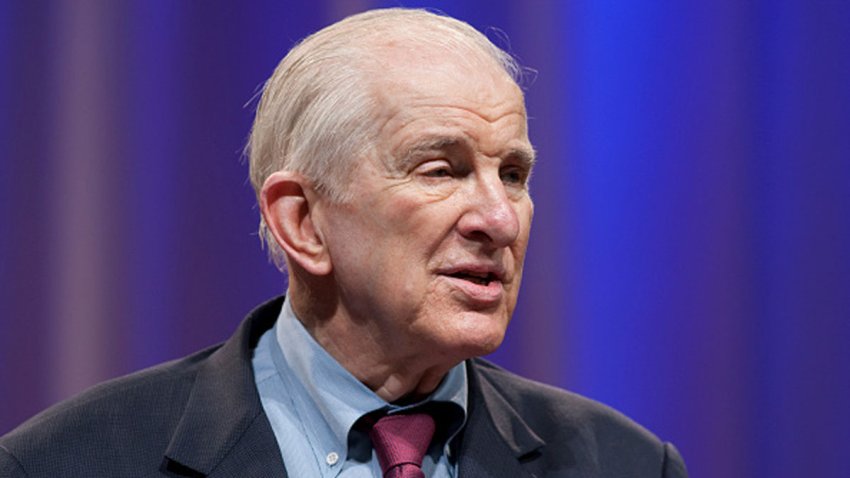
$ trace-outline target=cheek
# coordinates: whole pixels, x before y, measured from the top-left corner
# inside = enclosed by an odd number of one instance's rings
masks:
[[[517,216],[519,220],[520,228],[519,234],[517,238],[516,244],[513,248],[517,259],[521,261],[525,254],[529,239],[533,215],[533,204],[529,199],[527,203],[520,204],[517,210]]]
[[[344,231],[340,231],[342,237],[347,237],[351,248],[361,250],[357,255],[369,263],[363,267],[384,276],[382,289],[391,289],[394,293],[408,296],[421,287],[422,273],[428,263],[433,226],[424,216],[422,208],[398,199],[391,207],[381,204],[369,212],[369,221],[354,227],[356,234],[348,234]]]
[[[518,212],[521,222],[524,226],[524,232],[527,239],[531,226],[533,218],[534,212],[534,204],[530,197],[531,196],[526,196],[520,207]]]
[[[385,229],[386,238],[393,242],[392,249],[399,255],[398,259],[406,261],[419,260],[428,260],[437,250],[441,246],[442,240],[451,228],[451,218],[454,213],[441,202],[432,202],[403,197],[397,199],[383,217],[382,223]]]

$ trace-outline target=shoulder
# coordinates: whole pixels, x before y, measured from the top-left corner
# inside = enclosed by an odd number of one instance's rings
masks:
[[[284,298],[278,297],[261,305],[251,312],[226,342],[178,360],[170,362],[98,385],[37,415],[0,439],[0,476],[146,476],[157,474],[169,452],[182,453],[184,457],[207,463],[211,449],[220,450],[235,443],[262,413],[251,366],[252,350],[260,336],[274,324]]]
[[[599,476],[626,476],[644,476],[636,470],[647,470],[645,476],[661,476],[665,469],[677,465],[681,459],[673,446],[664,442],[651,432],[622,413],[604,404],[571,392],[521,377],[482,359],[473,359],[470,363],[474,383],[484,397],[491,414],[514,414],[546,444],[546,448],[562,451],[569,449],[571,455],[591,457],[598,467]],[[494,415],[493,420],[497,425],[502,418]],[[675,474],[663,476],[681,476]]]
[[[68,476],[85,475],[100,476],[90,468],[75,471],[74,467],[108,466],[112,469],[101,470],[106,474],[112,474],[121,460],[138,463],[149,459],[158,463],[179,420],[200,366],[216,348],[214,347],[184,358],[102,383],[68,400],[58,403],[30,419],[0,439],[0,470],[14,465],[33,476],[47,476],[48,470],[61,470]]]
[[[545,417],[550,422],[555,417],[558,422],[577,423],[589,423],[603,425],[609,423],[641,435],[648,440],[654,439],[654,435],[620,412],[604,404],[572,392],[522,377],[483,359],[473,359],[472,366],[481,386],[490,393],[496,393],[513,406],[524,417],[533,419],[538,416]]]

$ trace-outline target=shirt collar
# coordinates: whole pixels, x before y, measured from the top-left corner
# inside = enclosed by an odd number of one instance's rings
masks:
[[[284,302],[275,328],[277,343],[282,353],[272,355],[286,362],[274,364],[280,373],[288,367],[294,379],[301,383],[312,402],[321,414],[329,427],[315,427],[320,442],[337,444],[338,449],[345,450],[349,432],[357,420],[365,414],[381,409],[387,410],[391,413],[416,407],[429,402],[446,402],[456,404],[462,412],[462,422],[452,427],[451,437],[463,426],[467,412],[468,393],[466,368],[463,361],[451,369],[438,387],[431,395],[420,402],[403,406],[394,405],[385,401],[358,380],[321,347],[306,330],[296,316],[287,297]],[[332,436],[320,436],[327,433]]]

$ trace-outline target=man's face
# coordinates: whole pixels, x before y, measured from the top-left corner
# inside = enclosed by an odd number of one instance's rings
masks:
[[[421,53],[413,58],[389,57],[388,64],[393,65],[376,84],[376,93],[381,100],[380,134],[375,156],[361,161],[348,186],[353,199],[342,204],[326,205],[323,218],[326,240],[341,298],[340,306],[351,322],[368,330],[375,343],[397,360],[429,354],[437,360],[452,362],[491,352],[501,343],[517,299],[533,209],[527,185],[534,154],[528,139],[523,99],[517,86],[499,68],[463,66]]]

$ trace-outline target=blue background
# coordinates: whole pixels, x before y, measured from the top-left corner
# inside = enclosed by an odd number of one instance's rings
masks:
[[[492,358],[518,373],[585,394],[616,407],[679,446],[694,477],[844,477],[850,451],[850,2],[791,0],[675,2],[553,1],[379,1],[125,2],[119,1],[0,2],[0,434],[39,410],[98,381],[183,355],[226,338],[249,309],[284,289],[284,279],[266,260],[256,236],[257,211],[241,153],[252,120],[251,98],[294,41],[351,13],[376,6],[430,6],[472,23],[536,71],[525,83],[532,139],[541,157],[531,185],[536,211],[520,303],[505,344]]]

